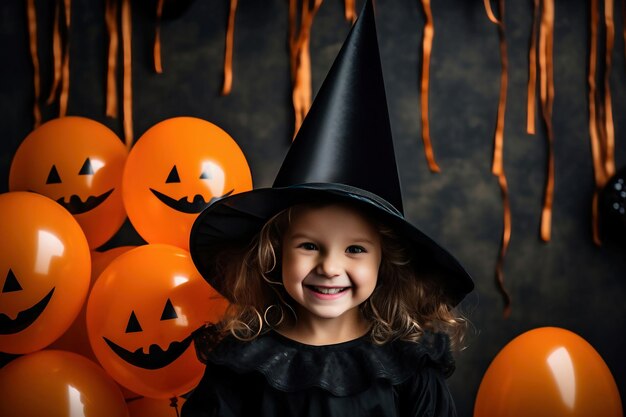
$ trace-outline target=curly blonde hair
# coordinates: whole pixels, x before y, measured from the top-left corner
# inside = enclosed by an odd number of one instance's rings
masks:
[[[395,339],[418,342],[425,331],[448,333],[453,350],[461,347],[467,325],[466,319],[452,307],[435,275],[428,273],[426,268],[418,274],[405,244],[395,231],[364,213],[374,224],[381,237],[382,258],[376,287],[370,298],[360,306],[363,317],[371,323],[370,337],[374,343],[383,344]],[[243,341],[251,340],[271,329],[279,326],[285,320],[297,320],[292,299],[283,288],[280,262],[282,238],[290,224],[294,211],[301,207],[319,207],[337,203],[330,202],[293,206],[280,212],[267,221],[260,231],[245,248],[232,248],[222,251],[217,260],[217,272],[231,284],[226,295],[232,302],[218,328],[222,335],[230,334]]]

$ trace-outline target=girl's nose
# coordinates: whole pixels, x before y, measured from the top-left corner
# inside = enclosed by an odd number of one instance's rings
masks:
[[[328,277],[333,277],[341,274],[342,266],[340,258],[337,254],[330,252],[321,254],[317,267],[317,271],[316,272],[320,275]]]

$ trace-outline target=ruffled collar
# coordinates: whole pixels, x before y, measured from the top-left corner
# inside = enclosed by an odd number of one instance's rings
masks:
[[[454,360],[451,354],[447,335],[439,333],[425,333],[419,343],[395,341],[382,345],[376,345],[366,336],[350,341],[333,345],[319,346],[306,345],[287,338],[273,331],[271,331],[250,342],[242,342],[230,336],[221,341],[205,358],[210,362],[228,367],[239,373],[257,371],[264,375],[270,385],[276,389],[289,392],[315,387],[323,389],[336,396],[348,396],[368,389],[376,379],[384,379],[395,385],[402,383],[425,367],[434,367],[440,369],[447,378],[454,370]]]

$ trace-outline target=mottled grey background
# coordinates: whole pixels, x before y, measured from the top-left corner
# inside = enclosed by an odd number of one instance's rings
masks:
[[[476,290],[462,305],[474,325],[468,348],[457,355],[457,371],[449,381],[461,416],[470,416],[481,378],[497,352],[516,335],[541,326],[559,326],[575,332],[591,343],[610,367],[623,399],[626,392],[626,309],[626,244],[611,241],[598,248],[592,242],[590,204],[594,184],[588,132],[586,79],[589,6],[585,0],[556,0],[554,75],[555,82],[554,123],[556,176],[552,241],[543,244],[538,235],[547,157],[545,135],[540,127],[536,135],[525,134],[527,65],[533,1],[507,1],[506,20],[510,68],[505,137],[504,161],[510,189],[513,227],[511,243],[505,266],[506,285],[514,300],[511,318],[502,319],[502,302],[493,280],[502,227],[502,204],[497,180],[490,172],[493,133],[499,95],[500,61],[496,26],[487,20],[482,0],[433,0],[435,34],[431,66],[430,107],[432,139],[441,174],[428,172],[420,136],[419,80],[420,46],[424,17],[418,0],[377,0],[378,30],[391,120],[404,194],[406,217],[457,256],[475,278]],[[151,71],[154,1],[133,2],[133,55],[134,131],[137,138],[151,126],[167,118],[181,115],[200,117],[221,126],[235,138],[248,158],[255,187],[270,186],[290,142],[292,119],[287,42],[287,0],[240,0],[236,18],[233,92],[228,97],[220,97],[224,37],[228,10],[228,0],[196,0],[181,16],[162,22],[163,75]],[[0,191],[6,191],[11,157],[33,125],[32,111],[33,89],[24,0],[3,0],[0,6],[0,133],[2,140],[0,159]],[[106,36],[102,0],[74,0],[72,6],[71,84],[68,115],[82,115],[104,123],[122,135],[121,121],[105,118]],[[341,0],[325,0],[313,24],[311,46],[313,89],[318,89],[349,30]],[[626,162],[626,76],[621,21],[617,19],[614,67],[611,80],[616,134],[616,166],[623,167]],[[51,2],[38,0],[42,91],[49,91],[51,80]],[[106,247],[141,241],[128,222]],[[44,121],[56,116],[57,107],[44,108]],[[621,16],[621,2],[616,3],[616,16]]]

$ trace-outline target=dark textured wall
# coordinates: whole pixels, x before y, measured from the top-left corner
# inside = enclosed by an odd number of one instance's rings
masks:
[[[590,203],[593,189],[592,161],[588,135],[586,79],[589,5],[585,0],[556,0],[554,75],[555,82],[554,123],[556,177],[552,241],[543,244],[538,237],[547,153],[545,135],[539,127],[537,135],[525,134],[527,57],[532,15],[532,1],[507,1],[506,17],[510,72],[506,118],[504,160],[511,196],[512,238],[505,266],[506,285],[514,299],[511,318],[502,319],[502,303],[494,283],[494,271],[502,227],[502,204],[497,179],[489,172],[499,91],[500,61],[496,27],[488,21],[480,0],[442,0],[433,2],[435,33],[431,70],[430,99],[431,131],[440,174],[429,173],[421,145],[418,89],[421,39],[424,18],[417,0],[377,0],[378,30],[391,119],[404,193],[406,217],[456,255],[475,278],[476,290],[462,305],[475,327],[467,349],[457,355],[458,367],[450,382],[461,416],[471,415],[481,378],[494,356],[512,338],[535,327],[556,326],[574,331],[594,346],[612,371],[623,399],[626,392],[626,330],[626,260],[624,243],[606,242],[601,248],[592,244]],[[229,1],[196,0],[182,16],[162,23],[163,75],[152,72],[153,2],[137,1],[133,7],[133,53],[134,131],[137,138],[151,126],[164,119],[182,115],[201,117],[222,127],[236,139],[249,160],[255,187],[270,186],[290,142],[292,120],[287,43],[287,0],[241,0],[236,18],[233,93],[220,98],[223,45]],[[32,69],[28,49],[24,0],[3,0],[0,6],[0,134],[3,142],[0,157],[0,191],[6,191],[9,166],[13,153],[32,128]],[[71,84],[68,114],[84,116],[104,123],[121,135],[121,122],[104,116],[106,41],[102,0],[74,0],[73,5]],[[343,1],[326,0],[313,24],[311,44],[313,88],[316,92],[350,28],[343,18]],[[618,20],[612,79],[616,140],[616,165],[621,168],[626,162],[626,74],[621,24]],[[43,72],[42,91],[48,91],[51,83],[50,33],[52,13],[50,2],[38,1],[40,31],[39,46]],[[135,243],[139,238],[127,223],[108,246]],[[55,117],[56,105],[44,108],[44,120]]]

